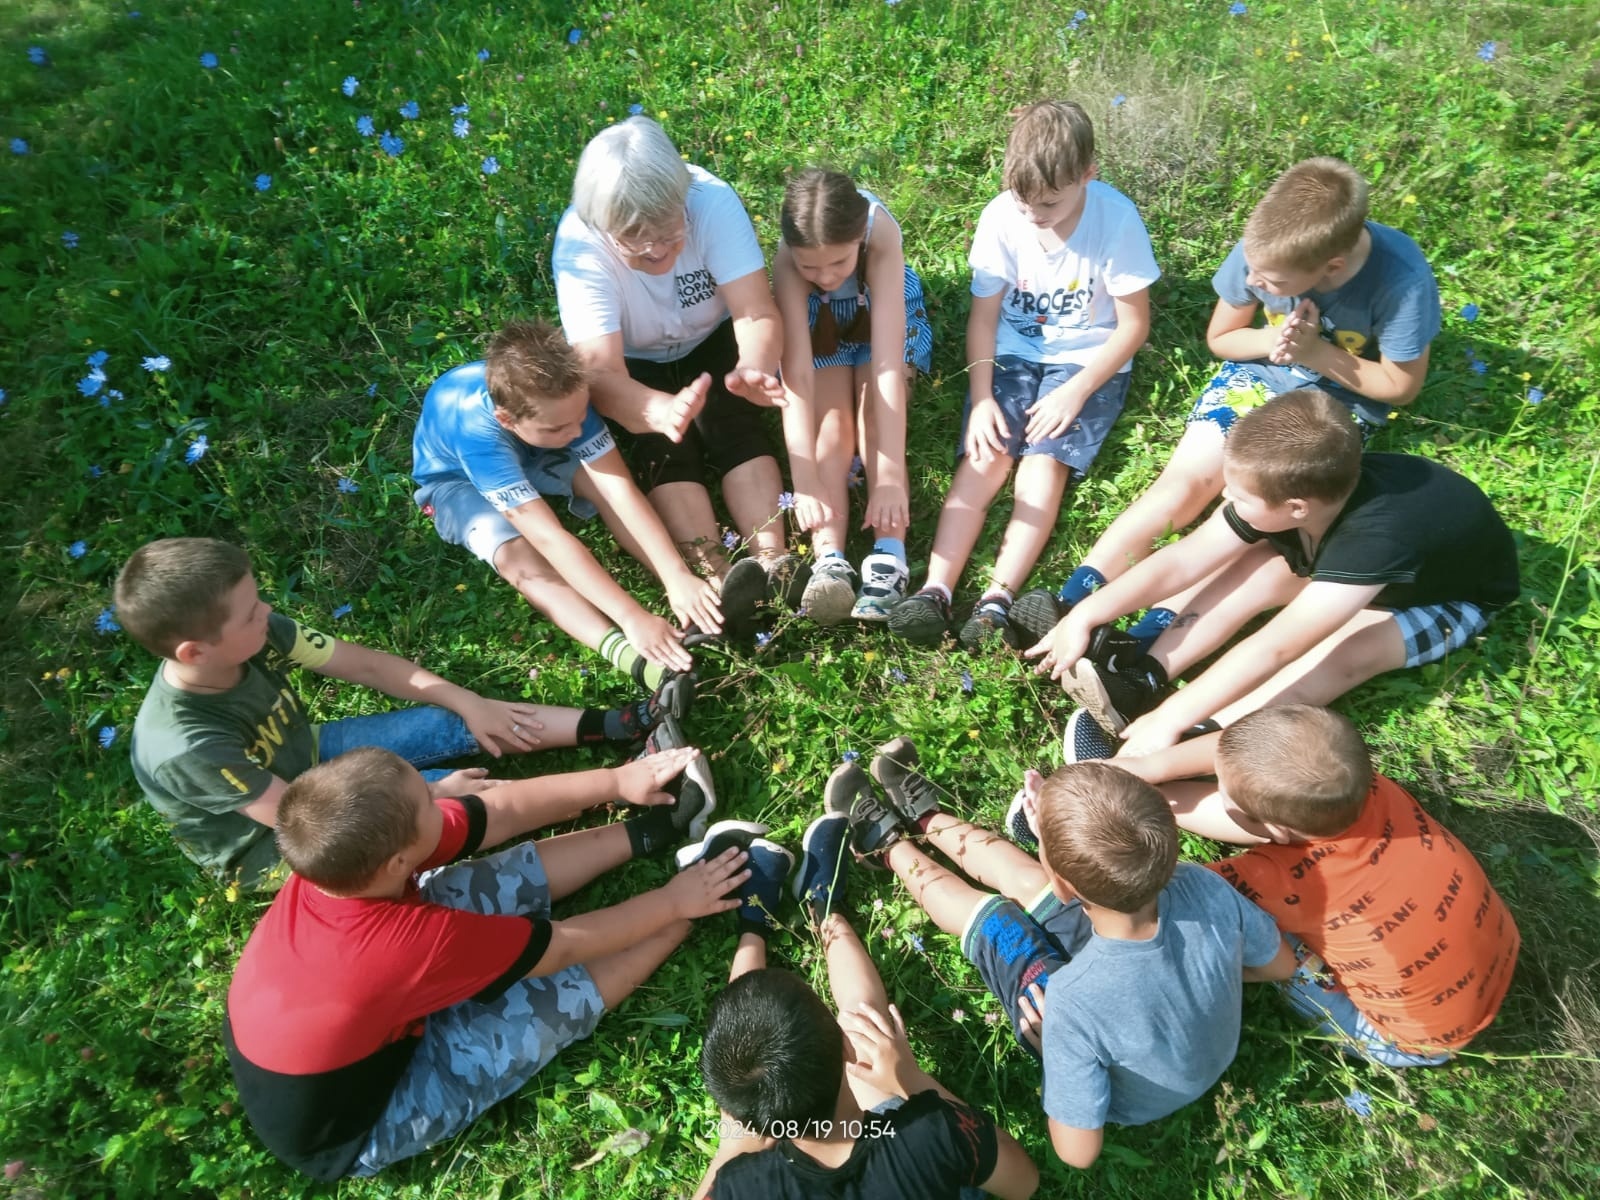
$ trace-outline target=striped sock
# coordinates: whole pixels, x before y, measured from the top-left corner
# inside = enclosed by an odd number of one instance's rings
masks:
[[[628,674],[641,686],[652,691],[661,686],[668,674],[667,669],[645,659],[627,640],[620,629],[613,628],[602,638],[598,651],[614,667]]]

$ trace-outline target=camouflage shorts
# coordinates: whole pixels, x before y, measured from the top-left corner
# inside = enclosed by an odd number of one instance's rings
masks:
[[[519,980],[491,1004],[466,1001],[429,1016],[422,1040],[349,1174],[366,1177],[458,1133],[496,1103],[517,1091],[564,1047],[591,1035],[604,1010],[600,995],[587,969],[578,964],[551,976]],[[489,856],[440,868],[420,880],[422,896],[431,902],[482,913],[550,915],[550,896],[545,872],[532,842],[525,842]]]

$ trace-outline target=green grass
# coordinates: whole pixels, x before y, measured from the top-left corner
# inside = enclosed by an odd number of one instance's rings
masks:
[[[409,503],[409,435],[423,389],[506,318],[554,314],[549,245],[585,138],[640,102],[693,159],[737,185],[770,250],[785,170],[822,159],[854,172],[900,216],[935,312],[936,371],[917,387],[910,430],[915,558],[925,556],[960,414],[969,230],[996,190],[1008,109],[1043,93],[1079,98],[1097,119],[1103,176],[1140,205],[1164,272],[1123,420],[1039,570],[1052,581],[1156,472],[1209,365],[1203,342],[1210,276],[1273,175],[1314,152],[1345,156],[1373,181],[1374,216],[1416,236],[1438,271],[1447,316],[1423,395],[1381,446],[1435,456],[1484,485],[1518,534],[1526,590],[1470,653],[1365,686],[1346,700],[1388,773],[1406,782],[1478,852],[1523,928],[1524,954],[1502,1016],[1455,1066],[1405,1075],[1342,1063],[1262,990],[1248,996],[1241,1054],[1219,1089],[1157,1126],[1112,1132],[1102,1164],[1080,1176],[1050,1162],[1032,1066],[983,1016],[996,1008],[954,948],[883,878],[859,878],[860,922],[927,1064],[955,1091],[997,1109],[1045,1169],[1044,1196],[1579,1196],[1600,1193],[1600,1012],[1591,993],[1600,943],[1597,495],[1600,171],[1593,6],[1423,1],[1321,4],[1108,2],[1070,29],[1075,4],[920,2],[536,5],[150,3],[140,14],[86,0],[24,0],[0,10],[0,132],[31,152],[0,157],[0,426],[8,440],[0,657],[0,943],[0,1157],[27,1165],[0,1195],[280,1195],[316,1191],[269,1159],[238,1112],[217,1031],[230,967],[262,906],[198,879],[139,798],[125,759],[126,735],[154,662],[130,642],[94,629],[119,562],[145,540],[178,533],[226,535],[251,548],[268,598],[314,626],[415,657],[471,687],[563,703],[616,702],[629,690],[428,529]],[[909,650],[865,633],[791,625],[758,657],[706,658],[714,680],[692,719],[732,811],[798,837],[839,754],[910,732],[935,778],[982,820],[998,820],[1022,766],[1055,761],[1064,701],[1011,660]],[[707,1001],[726,972],[732,930],[711,921],[618,1013],[460,1139],[343,1193],[387,1197],[652,1196],[684,1193],[702,1169],[715,1123],[693,1067]],[[662,868],[639,864],[579,898],[595,906],[660,881]],[[74,387],[97,348],[122,399],[106,408]],[[304,682],[324,719],[383,703]],[[407,142],[397,159],[355,132],[363,112]],[[571,751],[515,765],[540,772],[597,761]],[[817,973],[817,950],[796,937],[778,955]],[[470,103],[470,137],[452,138],[448,106]],[[599,525],[582,532],[608,562],[620,556]],[[631,588],[660,603],[641,571],[617,564]],[[1341,1101],[1358,1089],[1374,1099],[1364,1120]],[[183,453],[203,433],[210,451],[191,467]],[[138,368],[155,353],[173,360],[163,375]]]

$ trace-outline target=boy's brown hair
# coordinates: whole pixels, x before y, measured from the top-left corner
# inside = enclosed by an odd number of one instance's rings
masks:
[[[1224,729],[1218,744],[1215,763],[1220,785],[1238,808],[1248,816],[1310,838],[1336,836],[1352,826],[1360,816],[1373,783],[1373,767],[1363,739],[1349,719],[1327,708],[1302,704],[1289,704],[1257,710]]]
[[[380,748],[363,746],[307,770],[290,782],[280,801],[276,819],[275,842],[286,864],[308,881],[335,894],[356,892],[370,883],[385,862],[417,839],[418,811],[415,796],[408,784],[417,777],[414,769],[398,755]]]
[[[1093,124],[1084,109],[1074,101],[1039,101],[1020,110],[1006,145],[1003,168],[1003,183],[1021,202],[1030,203],[1045,193],[1081,183],[1094,164],[1095,150]]]
[[[1154,902],[1173,875],[1178,859],[1178,832],[1172,810],[1160,792],[1144,781],[1106,762],[1085,762],[1063,766],[1045,780],[1038,799],[1039,834],[1045,864],[1088,903],[1120,913],[1135,913]]]
[[[1246,260],[1257,268],[1273,267],[1307,271],[1321,269],[1330,259],[1351,252],[1359,238],[1368,215],[1368,189],[1365,180],[1352,166],[1336,158],[1320,157],[1299,162],[1279,176],[1256,206],[1246,224],[1243,241]]]
[[[229,594],[252,570],[247,552],[232,544],[214,538],[162,538],[140,547],[125,563],[116,580],[113,597],[117,619],[130,636],[153,654],[170,659],[179,644],[186,641],[216,641],[228,616],[227,601]]]
[[[491,339],[486,352],[485,379],[493,404],[514,420],[537,418],[548,402],[569,396],[587,383],[587,374],[580,359],[559,327],[543,321],[520,321],[507,324]]]
[[[1306,388],[1287,391],[1246,414],[1230,429],[1225,448],[1225,462],[1244,475],[1252,489],[1269,504],[1281,504],[1291,500],[1343,501],[1353,490],[1360,476],[1362,440],[1351,410],[1319,389]]]
[[[786,186],[780,213],[780,222],[783,241],[789,246],[806,248],[847,244],[860,241],[865,235],[870,206],[849,175],[822,167],[809,167],[797,173]]]

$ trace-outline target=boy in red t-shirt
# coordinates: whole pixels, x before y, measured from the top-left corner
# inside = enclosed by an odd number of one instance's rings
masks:
[[[1509,987],[1521,940],[1513,918],[1474,856],[1395,782],[1375,772],[1361,737],[1349,720],[1323,707],[1286,705],[1258,710],[1222,731],[1150,756],[1114,759],[1116,765],[1162,786],[1183,829],[1215,839],[1253,847],[1210,866],[1269,913],[1296,945],[1301,965],[1284,990],[1291,1004],[1325,1033],[1347,1035],[1347,1051],[1393,1067],[1444,1064],[1492,1021]],[[1085,715],[1075,715],[1068,733],[1093,736]],[[1084,754],[1086,747],[1069,745],[1069,758]],[[1192,778],[1215,772],[1216,783]]]
[[[391,751],[362,747],[311,769],[290,782],[277,811],[277,842],[293,872],[252,933],[229,986],[223,1038],[245,1110],[262,1141],[285,1163],[319,1180],[368,1175],[457,1133],[490,1106],[515,1092],[562,1048],[586,1036],[688,936],[690,919],[736,907],[722,896],[746,882],[745,854],[736,848],[675,876],[669,884],[616,905],[553,922],[550,904],[632,857],[662,853],[701,825],[710,799],[687,785],[676,802],[662,790],[699,752],[678,748],[614,768],[504,783],[479,794],[435,801],[419,772]],[[459,858],[618,798],[648,808],[627,820],[511,847],[473,862]]]

